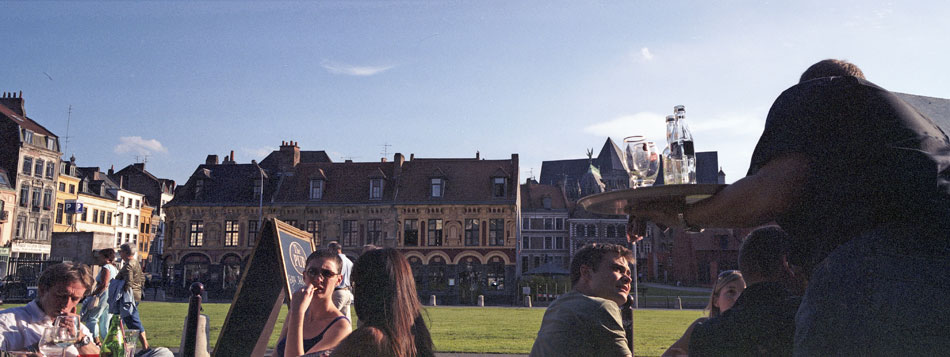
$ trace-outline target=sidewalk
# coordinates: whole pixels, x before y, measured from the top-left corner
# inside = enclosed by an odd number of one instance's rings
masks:
[[[668,285],[655,283],[640,283],[642,286],[658,288],[673,290],[695,292],[710,293],[711,289],[707,288],[695,287],[680,287],[672,285]]]

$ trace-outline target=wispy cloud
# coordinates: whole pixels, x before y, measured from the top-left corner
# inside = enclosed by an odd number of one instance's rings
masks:
[[[245,147],[241,149],[244,154],[250,157],[250,159],[261,160],[272,152],[278,149],[270,147],[266,147],[250,148]]]
[[[640,54],[643,59],[647,61],[649,61],[653,60],[654,56],[647,47],[644,47],[640,49]]]
[[[386,71],[394,67],[393,65],[377,66],[360,66],[334,62],[325,60],[321,64],[329,73],[356,76],[372,76]]]
[[[168,151],[160,142],[154,139],[144,139],[138,136],[119,137],[119,144],[114,147],[114,152],[118,154],[133,153],[140,155],[145,155],[153,153],[167,153]]]

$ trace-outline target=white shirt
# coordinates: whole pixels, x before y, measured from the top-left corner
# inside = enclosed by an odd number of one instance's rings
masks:
[[[5,351],[23,351],[40,341],[42,334],[46,327],[52,327],[53,320],[42,311],[34,300],[24,306],[11,308],[0,311],[0,350]],[[79,355],[77,348],[75,346],[71,346],[66,349],[66,356],[74,357]],[[93,336],[85,325],[80,324],[83,334],[87,336]]]
[[[351,286],[350,279],[351,272],[353,265],[352,261],[348,259],[345,254],[339,254],[342,261],[341,274],[342,277],[341,282],[337,287],[340,288],[347,288]]]

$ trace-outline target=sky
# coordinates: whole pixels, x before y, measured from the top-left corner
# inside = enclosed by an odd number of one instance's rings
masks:
[[[697,151],[717,151],[728,183],[743,177],[772,101],[812,63],[828,58],[846,59],[860,66],[869,80],[892,91],[950,99],[950,45],[950,3],[903,1],[726,1],[547,1],[93,2],[0,2],[0,91],[23,92],[27,115],[59,136],[65,159],[75,155],[79,166],[120,167],[145,160],[148,171],[183,184],[209,153],[224,157],[234,150],[237,163],[259,161],[285,141],[298,141],[301,150],[325,150],[333,160],[376,161],[397,153],[425,158],[474,157],[505,160],[518,153],[522,180],[540,176],[541,161],[584,158],[588,147],[598,151],[609,136],[620,144],[625,136],[643,135],[664,145],[664,118],[677,104],[685,104]]]

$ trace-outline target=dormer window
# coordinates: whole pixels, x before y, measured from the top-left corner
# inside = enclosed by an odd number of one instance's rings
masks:
[[[311,179],[309,186],[309,198],[312,200],[321,200],[324,190],[324,180],[320,179]]]
[[[444,179],[440,178],[431,178],[431,197],[435,198],[439,198],[443,197],[445,185]]]
[[[504,177],[494,177],[492,180],[492,196],[495,198],[502,198],[507,196],[507,179]]]
[[[377,178],[370,180],[370,199],[378,200],[382,198],[383,186],[383,179]]]

